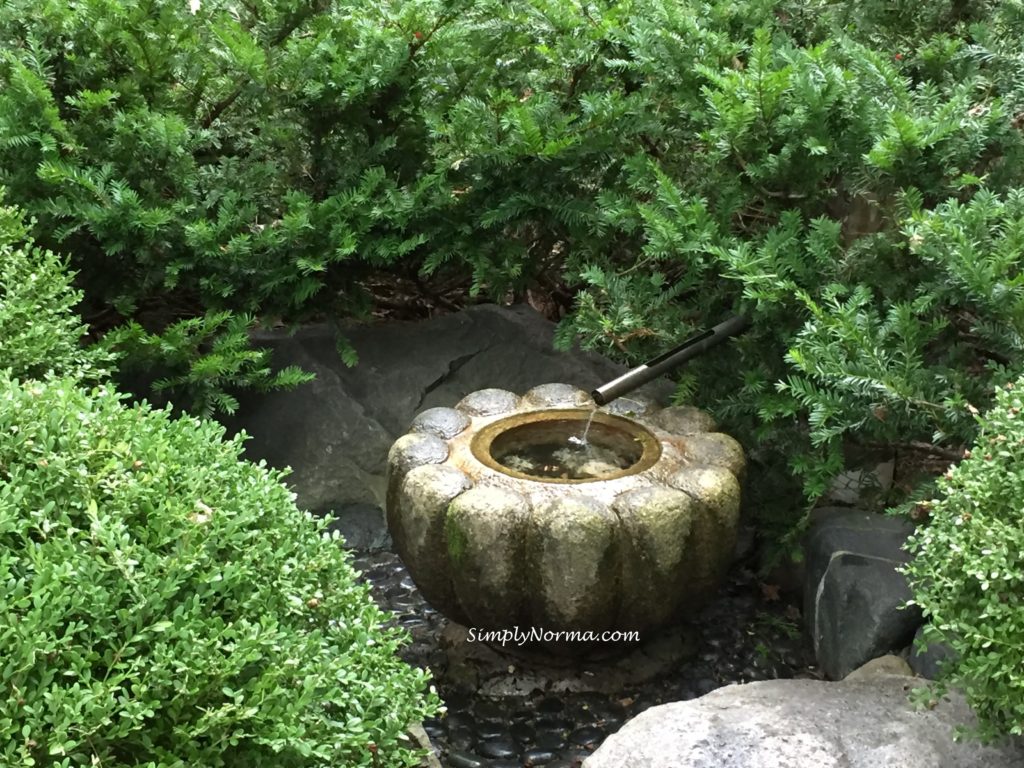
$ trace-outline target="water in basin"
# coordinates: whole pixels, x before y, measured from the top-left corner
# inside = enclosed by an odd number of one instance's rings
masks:
[[[525,424],[502,433],[491,444],[491,454],[495,461],[512,470],[539,478],[574,480],[598,479],[629,468],[639,461],[644,450],[634,435],[610,425],[593,421],[591,413],[591,419],[563,419]],[[586,432],[586,440],[581,439]]]

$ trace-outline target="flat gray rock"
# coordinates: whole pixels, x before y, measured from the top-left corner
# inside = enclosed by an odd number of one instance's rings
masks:
[[[971,741],[953,742],[954,727],[973,722],[970,711],[959,695],[940,702],[934,709],[917,711],[907,700],[907,693],[916,681],[901,676],[882,676],[858,681],[828,682],[805,680],[779,680],[727,686],[697,699],[654,707],[630,721],[583,763],[584,768],[1020,768],[1024,763],[1024,748],[1019,740],[989,747]]]

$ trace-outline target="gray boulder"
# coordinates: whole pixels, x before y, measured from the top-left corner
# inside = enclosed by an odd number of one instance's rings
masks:
[[[297,495],[298,505],[315,513],[333,513],[338,519],[336,526],[352,542],[384,547],[387,542],[383,516],[386,460],[391,444],[409,429],[414,417],[430,407],[453,406],[469,393],[493,387],[521,392],[546,382],[565,381],[590,390],[626,370],[602,357],[577,351],[566,353],[553,350],[554,324],[525,305],[508,308],[482,305],[420,322],[357,326],[343,329],[343,334],[359,354],[358,366],[347,368],[336,351],[337,333],[327,325],[309,326],[293,334],[275,331],[254,333],[255,344],[271,349],[274,368],[296,365],[317,375],[315,380],[291,391],[243,395],[237,416],[223,420],[230,432],[245,430],[251,437],[246,447],[247,458],[265,460],[272,467],[293,469],[287,481]],[[643,392],[649,400],[663,400],[672,387],[663,382]]]
[[[813,641],[819,665],[827,677],[834,680],[842,678],[862,664],[882,654],[901,649],[909,643],[921,621],[921,610],[915,606],[906,607],[912,595],[904,577],[897,570],[898,562],[877,557],[837,551],[833,556],[817,590]]]
[[[804,615],[819,665],[827,677],[838,681],[870,659],[908,646],[922,620],[920,609],[905,606],[912,596],[906,579],[898,570],[910,557],[902,548],[914,525],[904,520],[848,510],[819,511],[806,541],[807,560]]]
[[[954,728],[973,723],[973,715],[958,693],[941,701],[932,709],[918,710],[908,702],[908,690],[921,681],[899,676],[875,676],[854,681],[775,680],[727,686],[694,700],[653,707],[626,724],[583,763],[584,768],[1018,768],[1024,764],[1024,748],[1019,740],[986,747],[971,741],[954,742]]]

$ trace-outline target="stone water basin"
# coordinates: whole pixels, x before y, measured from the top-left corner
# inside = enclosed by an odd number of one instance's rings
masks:
[[[582,434],[595,406],[588,393],[566,384],[546,384],[519,395],[495,388],[469,394],[453,408],[432,408],[415,417],[410,432],[395,441],[388,458],[387,519],[395,547],[426,600],[454,621],[482,630],[538,628],[545,631],[644,632],[669,623],[708,600],[727,570],[734,550],[745,459],[738,442],[717,431],[712,417],[692,407],[659,408],[622,398],[596,412],[589,437],[589,452],[573,467],[556,446]],[[587,645],[548,643],[550,650],[582,652]]]

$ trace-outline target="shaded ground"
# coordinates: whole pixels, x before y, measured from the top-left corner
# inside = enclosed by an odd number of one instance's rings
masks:
[[[758,583],[751,572],[738,566],[716,600],[686,624],[666,631],[665,637],[686,637],[692,650],[687,659],[667,658],[656,676],[647,682],[633,682],[609,661],[607,675],[626,681],[615,693],[558,692],[559,680],[530,674],[530,664],[509,656],[506,680],[490,678],[487,690],[522,688],[519,695],[494,696],[481,693],[468,679],[462,656],[449,645],[454,634],[448,622],[423,601],[398,556],[390,552],[356,552],[354,565],[368,579],[378,605],[395,613],[397,622],[412,634],[412,642],[403,655],[410,663],[430,669],[449,712],[444,718],[428,720],[424,725],[442,765],[452,768],[520,768],[524,766],[575,767],[628,719],[659,703],[692,699],[727,684],[779,678],[817,677],[811,654],[799,629],[799,612],[778,598],[774,590]],[[579,672],[581,678],[602,676],[601,664]],[[645,639],[645,644],[666,645],[661,637]],[[526,691],[520,684],[524,678],[538,684]],[[678,650],[678,643],[667,643]]]

